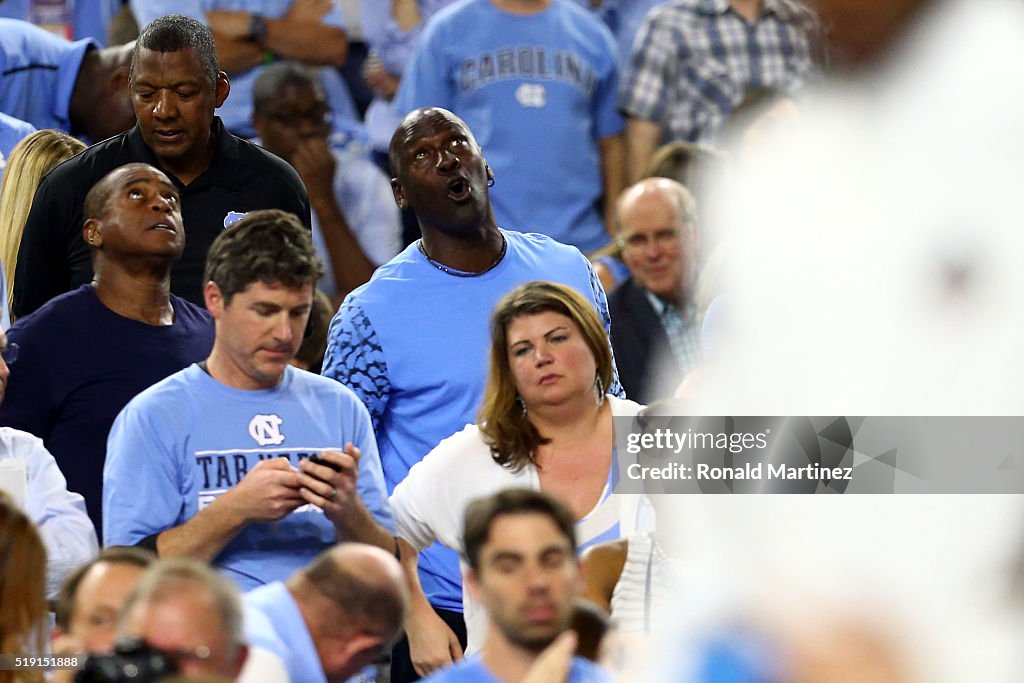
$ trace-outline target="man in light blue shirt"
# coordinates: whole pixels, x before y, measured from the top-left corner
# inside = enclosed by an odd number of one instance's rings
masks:
[[[128,83],[132,44],[102,49],[91,39],[70,42],[25,21],[0,18],[0,111],[30,124],[39,129],[50,128],[64,131],[92,142],[98,142],[130,128],[135,124],[135,115],[130,98]]]
[[[284,683],[323,683],[346,680],[361,669],[372,663],[398,639],[407,609],[408,595],[399,562],[382,549],[358,543],[346,543],[323,552],[308,566],[297,572],[285,582],[276,582],[257,589],[244,596],[245,632],[250,648],[250,662],[239,678],[239,683],[270,679],[268,672],[275,672],[275,680]]]
[[[251,212],[225,230],[211,245],[206,266],[204,296],[216,330],[213,349],[207,360],[184,369],[142,392],[125,407],[111,428],[103,483],[104,538],[107,545],[140,545],[156,550],[161,557],[189,557],[213,563],[245,590],[286,578],[338,541],[358,540],[394,551],[393,526],[369,414],[352,392],[339,384],[288,365],[300,346],[311,307],[313,284],[323,272],[307,231],[291,213],[274,210]]]

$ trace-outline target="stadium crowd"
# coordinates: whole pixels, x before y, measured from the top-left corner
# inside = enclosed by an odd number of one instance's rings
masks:
[[[688,547],[657,496],[620,492],[616,429],[655,402],[720,395],[715,362],[728,359],[730,333],[748,333],[729,279],[737,261],[754,274],[743,236],[775,224],[747,205],[762,186],[743,183],[788,134],[822,112],[804,102],[839,83],[865,87],[934,18],[970,0],[10,0],[0,3],[0,665],[0,681],[466,681],[544,683],[658,679],[644,670],[687,574]],[[744,634],[707,644],[700,664],[672,681],[914,680],[896,653],[867,628],[846,632],[845,645],[811,651]],[[13,667],[7,657],[47,658],[51,667]],[[810,184],[829,170],[807,166],[794,176]],[[1006,0],[983,0],[990,15],[1004,11]],[[775,197],[800,195],[781,178]]]

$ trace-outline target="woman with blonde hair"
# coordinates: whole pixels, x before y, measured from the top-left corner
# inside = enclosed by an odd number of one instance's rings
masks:
[[[63,161],[77,154],[87,147],[84,143],[60,131],[47,129],[35,132],[20,141],[10,153],[0,186],[0,262],[3,266],[6,285],[5,296],[9,306],[12,297],[14,277],[20,243],[36,190],[42,177]]]
[[[592,543],[627,535],[645,524],[640,497],[613,493],[618,476],[614,450],[613,416],[634,416],[642,406],[605,393],[613,378],[612,352],[599,316],[591,304],[572,288],[549,282],[530,282],[517,287],[500,301],[492,317],[490,368],[478,425],[471,425],[445,440],[410,470],[408,477],[397,486],[391,498],[403,563],[411,582],[415,583],[417,552],[436,541],[456,550],[461,546],[465,510],[471,501],[513,486],[546,491],[568,507],[575,517],[580,550]],[[455,635],[433,612],[419,589],[407,627],[414,663],[421,674],[444,664],[448,652],[458,653]],[[485,615],[465,591],[463,595],[469,652],[478,649],[485,632]]]
[[[17,507],[9,496],[0,490],[0,653],[15,655],[45,652],[45,644],[48,609],[45,597],[46,555],[42,541],[33,523]],[[0,683],[43,682],[41,669],[13,671],[0,671]]]

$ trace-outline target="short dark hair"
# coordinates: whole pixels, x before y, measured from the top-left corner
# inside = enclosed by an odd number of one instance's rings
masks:
[[[279,210],[261,210],[250,212],[226,229],[215,239],[208,252],[203,282],[213,281],[218,287],[227,305],[236,293],[243,291],[251,284],[258,281],[268,285],[279,283],[292,289],[317,282],[324,272],[324,266],[316,254],[310,232],[293,214]]]
[[[164,175],[162,171],[148,164],[141,162],[131,162],[113,169],[97,181],[90,189],[85,198],[83,207],[85,220],[101,218],[105,215],[108,203],[115,190],[116,186],[112,181],[113,177],[127,167],[145,167]]]
[[[280,91],[285,87],[290,85],[299,86],[311,86],[318,92],[324,95],[324,86],[318,74],[301,63],[293,61],[283,61],[267,66],[256,79],[253,86],[253,104],[254,112],[259,113],[265,110],[267,106],[278,99]]]
[[[78,588],[87,573],[95,566],[100,563],[133,565],[142,569],[148,568],[156,559],[156,555],[150,551],[143,548],[130,546],[111,546],[102,550],[97,558],[77,568],[65,577],[57,596],[54,607],[56,625],[64,631],[68,631],[73,617]]]
[[[175,52],[185,49],[194,49],[200,58],[204,70],[214,89],[220,71],[213,38],[209,28],[193,18],[178,14],[169,14],[156,19],[145,27],[139,36],[132,51],[130,74],[134,80],[138,51],[142,48],[158,52]]]
[[[96,182],[89,190],[85,198],[83,207],[84,211],[84,217],[86,220],[99,218],[104,215],[106,206],[111,195],[113,188],[109,182],[104,182],[109,174]]]
[[[474,572],[479,569],[480,552],[488,540],[491,528],[496,519],[506,515],[529,514],[540,514],[548,517],[568,541],[574,554],[577,548],[574,519],[571,512],[561,503],[547,494],[529,489],[519,488],[510,488],[493,495],[476,500],[466,509],[463,537],[463,552],[464,558]]]

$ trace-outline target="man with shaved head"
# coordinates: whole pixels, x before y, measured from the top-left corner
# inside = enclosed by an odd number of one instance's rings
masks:
[[[12,366],[7,400],[0,408],[0,423],[27,431],[43,439],[68,481],[70,490],[83,494],[92,523],[101,528],[101,487],[107,435],[116,415],[138,392],[180,369],[207,356],[213,343],[213,327],[207,312],[169,293],[171,269],[181,256],[186,241],[178,191],[166,175],[148,164],[134,163],[117,168],[102,178],[86,195],[82,236],[91,252],[95,276],[92,282],[55,298],[33,314],[19,319],[9,332],[10,341],[19,345],[19,356]]]
[[[309,565],[284,582],[275,582],[252,591],[244,596],[246,637],[252,649],[250,664],[239,680],[270,680],[266,673],[273,667],[278,675],[274,680],[313,683],[342,682],[377,659],[392,646],[400,634],[409,599],[400,565],[394,557],[377,547],[358,543],[343,543],[323,552]]]
[[[533,280],[551,280],[575,288],[594,306],[610,329],[605,294],[588,260],[578,250],[542,235],[498,228],[487,189],[494,175],[467,123],[443,108],[427,107],[408,113],[395,132],[389,150],[394,198],[399,207],[413,209],[423,237],[376,271],[370,281],[347,296],[330,327],[323,374],[351,388],[366,405],[373,420],[389,495],[410,469],[442,440],[475,420],[485,384],[490,315],[499,298],[518,285]],[[435,545],[421,553],[419,567],[424,593],[449,629],[422,599],[414,603],[407,629],[414,651],[411,662],[403,640],[392,663],[392,681],[416,680],[414,670],[424,674],[458,656],[465,644],[460,567],[455,552]],[[611,392],[621,392],[616,380]]]

